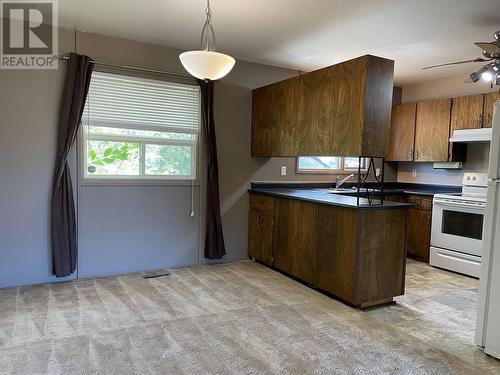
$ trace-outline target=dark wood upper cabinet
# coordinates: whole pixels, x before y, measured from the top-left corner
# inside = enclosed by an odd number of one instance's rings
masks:
[[[449,145],[450,121],[451,99],[443,99],[441,100],[421,102],[417,103],[415,136],[415,155],[414,160],[418,162],[445,162],[449,160]]]
[[[484,95],[474,95],[457,97],[452,99],[451,124],[451,133],[457,129],[468,129],[481,128],[483,123],[483,107]]]
[[[386,161],[445,162],[465,162],[467,153],[467,143],[449,143],[449,138],[455,129],[471,129],[492,126],[492,117],[493,105],[496,100],[500,100],[500,92],[493,93],[465,96],[448,99],[415,103],[394,105],[392,111],[389,152]]]
[[[486,128],[490,128],[492,127],[493,105],[495,101],[500,100],[500,91],[498,92],[494,92],[485,94],[484,97],[483,121],[482,127]]]
[[[389,146],[390,116],[392,100],[394,61],[368,55],[253,90],[252,110],[252,137],[251,150],[252,156],[332,156],[387,156]]]
[[[393,106],[391,120],[390,139],[389,152],[387,157],[387,161],[413,161],[415,134],[416,112],[416,103],[411,103]]]

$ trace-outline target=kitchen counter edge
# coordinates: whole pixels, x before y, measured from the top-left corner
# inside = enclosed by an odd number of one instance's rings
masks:
[[[360,198],[360,205],[357,205],[357,198],[355,197],[338,194],[323,192],[319,189],[280,189],[276,188],[266,189],[260,189],[252,188],[247,191],[253,194],[257,194],[280,198],[301,200],[313,203],[323,204],[362,210],[385,210],[408,209],[416,206],[413,204],[388,201],[384,201],[383,204],[368,204],[368,200],[365,198]]]

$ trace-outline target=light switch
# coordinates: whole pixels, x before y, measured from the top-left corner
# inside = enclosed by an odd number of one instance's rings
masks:
[[[286,176],[287,174],[287,167],[285,166],[281,166],[280,175],[282,176]]]

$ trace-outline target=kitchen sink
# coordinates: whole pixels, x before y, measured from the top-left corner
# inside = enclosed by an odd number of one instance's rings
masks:
[[[329,192],[333,194],[340,193],[355,193],[357,192],[356,188],[333,188],[328,190],[330,191]]]

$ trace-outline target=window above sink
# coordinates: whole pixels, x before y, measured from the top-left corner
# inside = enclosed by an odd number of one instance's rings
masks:
[[[297,158],[297,173],[331,174],[336,174],[350,172],[350,173],[358,171],[359,161],[359,157],[348,157],[326,156],[302,156]],[[361,158],[361,170],[365,172],[369,161],[365,158]]]

